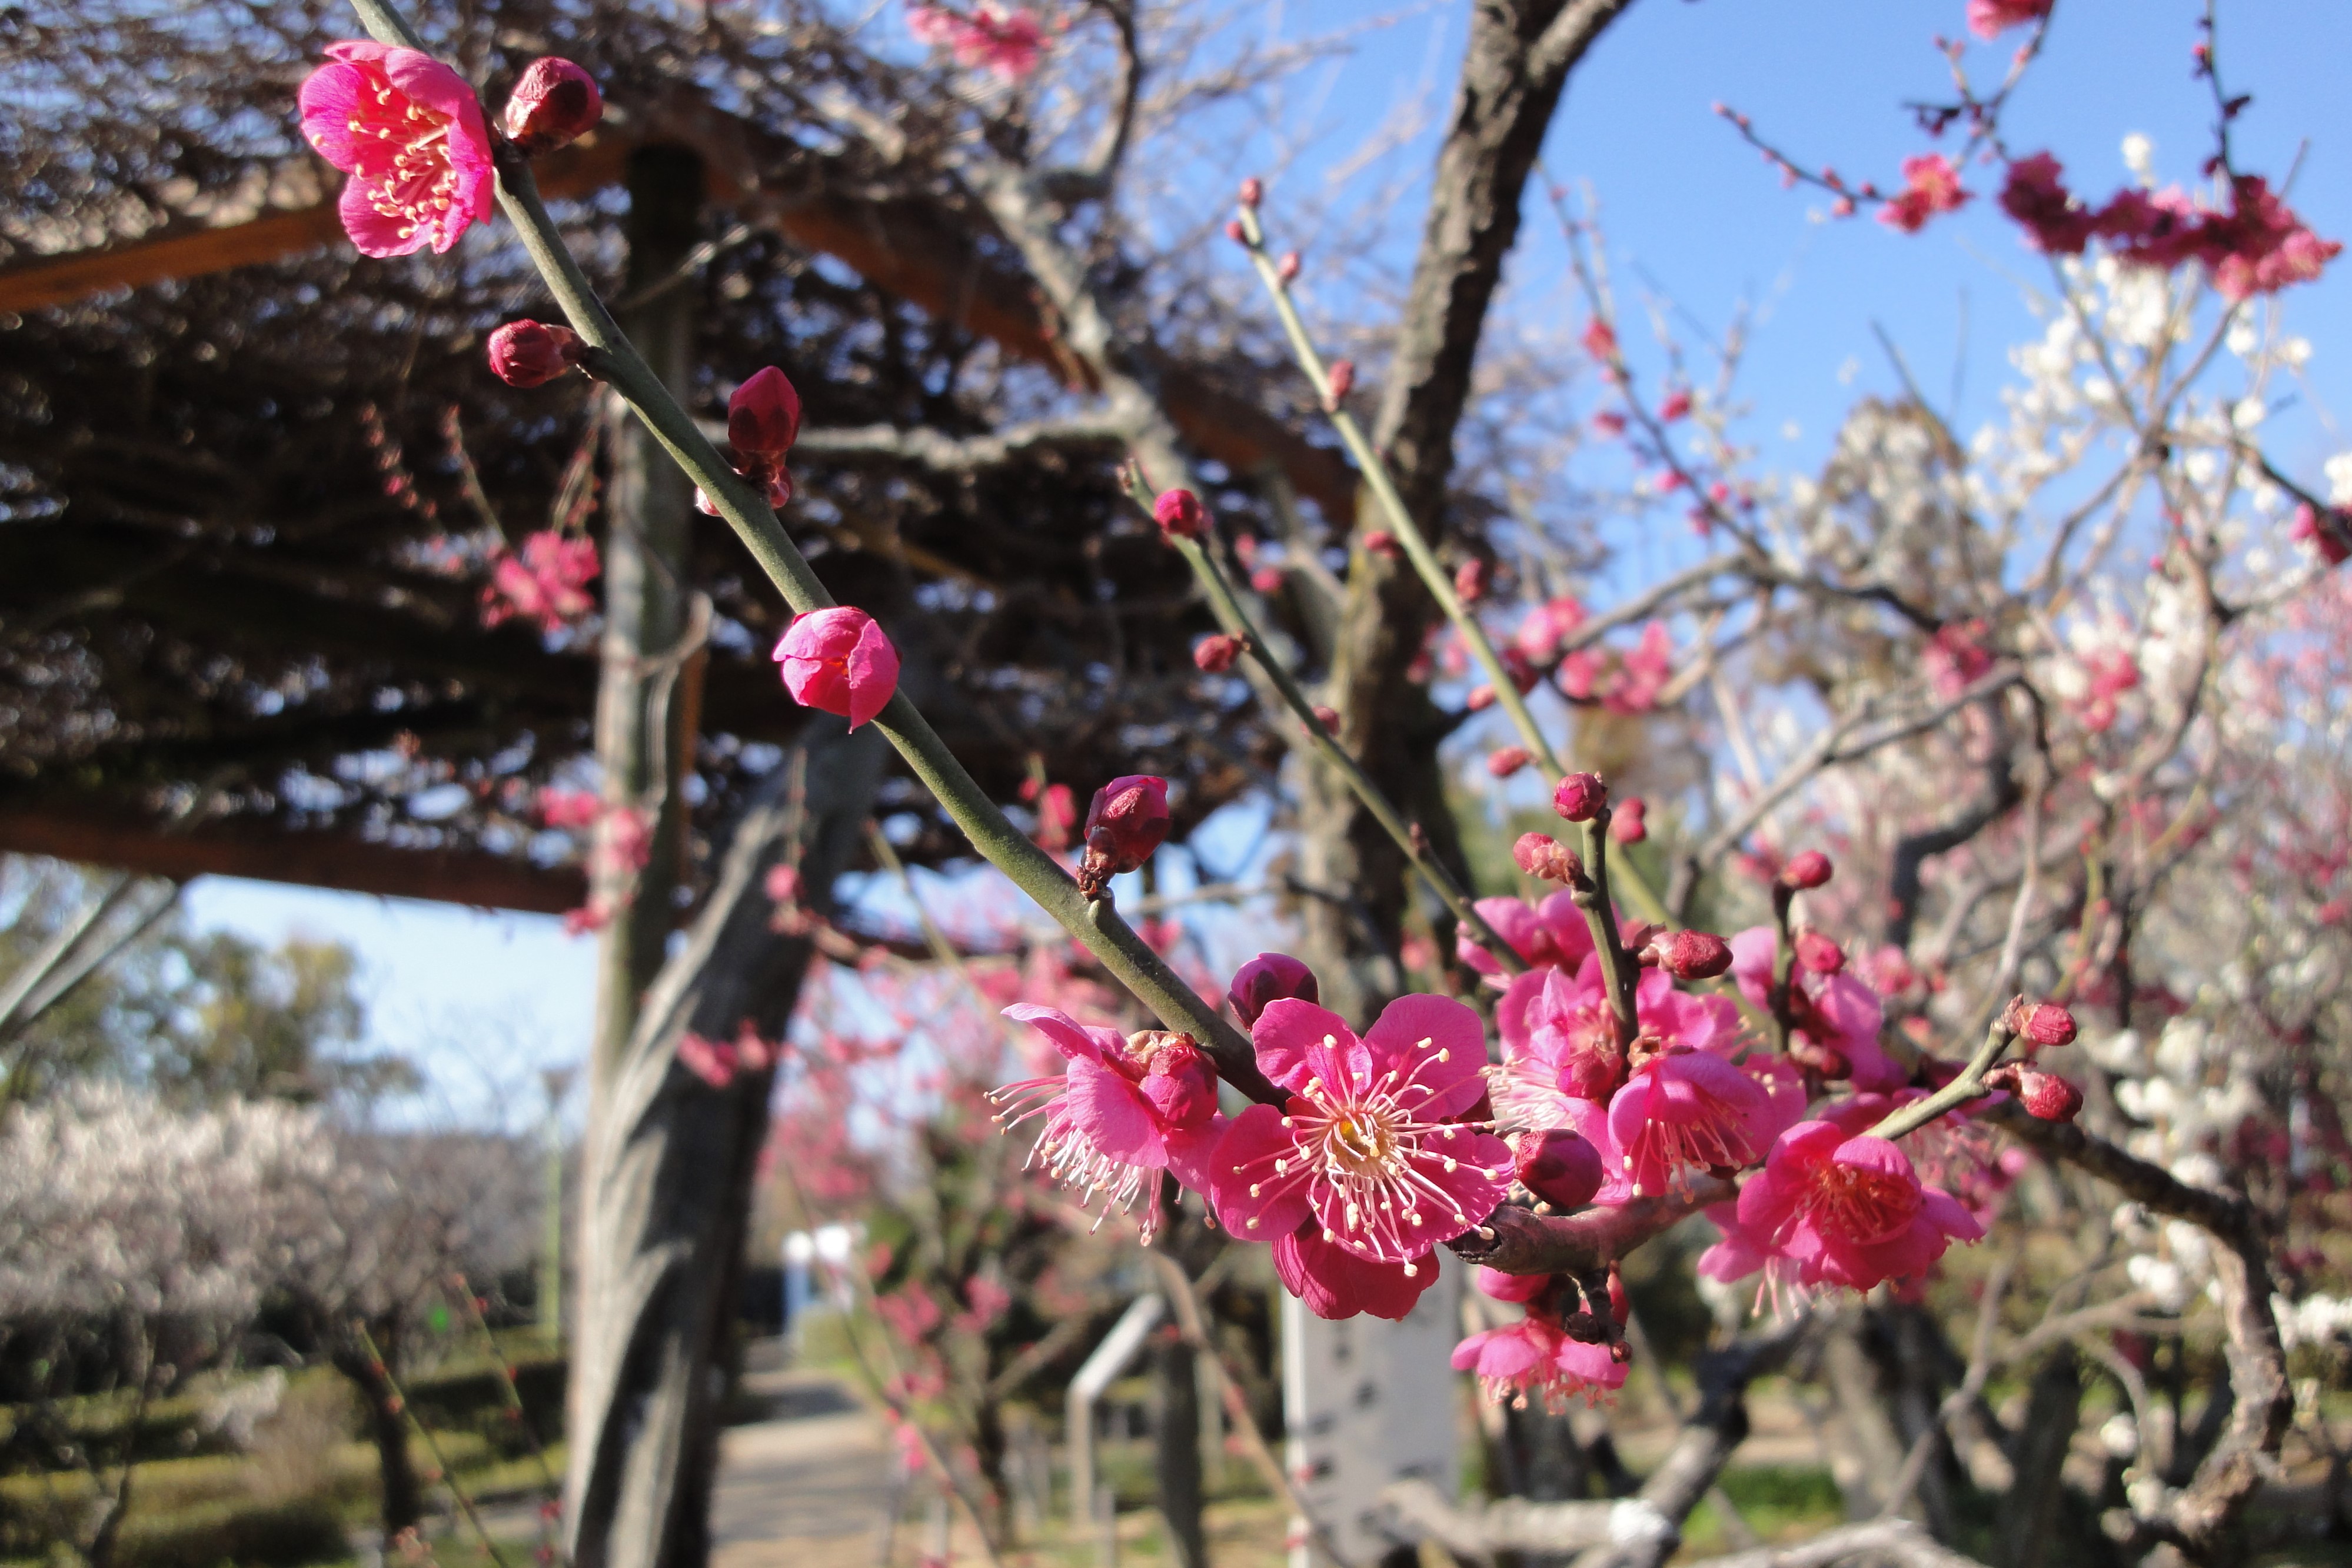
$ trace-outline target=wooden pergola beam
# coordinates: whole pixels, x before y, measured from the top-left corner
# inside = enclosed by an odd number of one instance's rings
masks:
[[[274,825],[226,821],[173,831],[149,821],[127,821],[83,809],[30,806],[0,809],[0,852],[41,856],[183,880],[209,874],[537,914],[561,914],[582,906],[586,897],[584,878],[575,867],[547,867],[472,850],[404,849],[331,831],[289,831]]]
[[[1084,369],[1057,343],[1026,278],[991,267],[957,234],[915,204],[856,201],[828,190],[823,181],[788,191],[767,186],[762,173],[805,164],[809,154],[680,88],[586,141],[541,161],[536,170],[543,193],[557,198],[583,196],[619,183],[630,147],[642,142],[674,142],[691,148],[704,161],[711,199],[773,229],[802,248],[832,256],[881,289],[992,342],[1014,358],[1048,367],[1067,384],[1084,385]],[[0,313],[65,306],[106,292],[258,265],[343,242],[332,201],[228,225],[182,227],[118,246],[22,262],[0,270]],[[1189,443],[1238,476],[1279,466],[1292,486],[1342,527],[1353,517],[1355,474],[1337,448],[1314,445],[1250,401],[1224,391],[1195,369],[1171,361],[1160,368],[1169,414]]]

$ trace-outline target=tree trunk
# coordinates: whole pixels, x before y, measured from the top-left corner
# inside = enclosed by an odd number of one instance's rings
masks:
[[[2011,1568],[2041,1568],[2046,1562],[2068,1560],[2068,1552],[2053,1557],[2063,1487],[2061,1472],[2079,1421],[2082,1393],[2078,1359],[2071,1346],[2062,1346],[2048,1357],[2032,1381],[2013,1489],[2002,1511],[2003,1561]]]
[[[571,1464],[566,1485],[569,1550],[578,1568],[697,1568],[708,1557],[708,1504],[716,1460],[727,1330],[733,1318],[751,1187],[766,1125],[772,1073],[747,1071],[718,1090],[677,1064],[674,1052],[686,1032],[728,1040],[748,1022],[764,1040],[781,1039],[814,949],[806,937],[780,937],[771,929],[765,875],[786,853],[794,856],[812,902],[822,901],[858,840],[882,763],[882,742],[872,729],[848,737],[835,719],[811,719],[811,737],[789,757],[738,827],[706,907],[646,998],[636,1032],[614,1068],[583,1168],[578,1328],[572,1356]],[[804,799],[794,799],[793,781],[805,779]]]
[[[1194,1350],[1172,1334],[1168,1334],[1154,1347],[1155,1424],[1160,1506],[1167,1528],[1171,1552],[1176,1568],[1207,1568],[1208,1555],[1203,1525],[1204,1490],[1200,1442],[1199,1373]]]

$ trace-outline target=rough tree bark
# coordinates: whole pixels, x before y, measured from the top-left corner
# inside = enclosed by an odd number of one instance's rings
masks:
[[[1441,512],[1454,465],[1454,437],[1471,394],[1474,364],[1490,305],[1519,228],[1521,197],[1573,66],[1632,0],[1482,0],[1474,7],[1465,58],[1432,184],[1431,206],[1370,435],[1389,457],[1402,498],[1433,538],[1443,534]],[[1406,674],[1439,612],[1406,564],[1355,548],[1326,692],[1345,746],[1402,810],[1426,823],[1444,854],[1443,781],[1434,760],[1437,714]],[[1310,889],[1345,892],[1347,899],[1309,897],[1302,912],[1304,956],[1318,970],[1326,1002],[1348,1016],[1369,1019],[1402,982],[1392,961],[1409,897],[1409,867],[1402,852],[1339,778],[1310,766],[1302,807],[1301,876]]]
[[[857,842],[884,758],[876,732],[847,736],[834,719],[812,719],[812,731],[738,827],[704,910],[646,996],[636,1030],[612,1071],[583,1171],[580,1316],[573,1348],[572,1457],[566,1489],[569,1548],[578,1568],[695,1568],[708,1557],[708,1506],[718,1442],[718,1407],[755,1163],[765,1131],[772,1074],[744,1072],[722,1091],[677,1065],[675,1050],[685,1033],[730,1039],[747,1023],[767,1040],[780,1039],[813,953],[809,940],[775,935],[763,883],[782,856],[793,856],[812,904],[821,901]],[[805,779],[804,799],[793,799],[793,779]]]

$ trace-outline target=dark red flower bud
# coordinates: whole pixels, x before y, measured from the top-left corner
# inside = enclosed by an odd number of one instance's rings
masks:
[[[742,382],[730,398],[728,420],[729,441],[740,457],[753,460],[782,461],[795,442],[802,416],[802,402],[794,386],[780,369],[768,365]]]
[[[1344,401],[1353,388],[1356,372],[1352,361],[1343,359],[1333,362],[1328,368],[1327,388],[1327,406],[1336,408]]]
[[[1263,199],[1264,187],[1261,180],[1254,176],[1245,179],[1241,185],[1239,194],[1240,205],[1254,209],[1259,206]]]
[[[1823,975],[1834,975],[1841,971],[1846,959],[1842,948],[1831,939],[1811,929],[1798,932],[1795,940],[1796,956],[1799,963],[1807,969]]]
[[[2030,1114],[2040,1120],[2064,1123],[2073,1122],[2082,1108],[2084,1097],[2080,1090],[2063,1078],[2026,1067],[2018,1073],[2017,1095]]]
[[[1340,727],[1339,716],[1336,710],[1327,706],[1316,705],[1312,710],[1318,721],[1336,737]]]
[[[1469,690],[1465,699],[1465,705],[1468,710],[1474,712],[1481,711],[1492,706],[1496,700],[1495,689],[1490,685],[1483,683]]]
[[[1081,889],[1089,898],[1099,897],[1111,876],[1139,869],[1164,841],[1171,827],[1166,779],[1151,776],[1122,776],[1103,786],[1094,796],[1082,831],[1086,847],[1076,876]]]
[[[1590,1204],[1607,1178],[1600,1152],[1583,1136],[1561,1127],[1540,1132],[1528,1131],[1518,1135],[1514,1159],[1514,1176],[1538,1199],[1560,1209],[1574,1210]]]
[[[1300,275],[1303,267],[1303,261],[1299,252],[1293,250],[1286,253],[1281,258],[1277,269],[1278,279],[1286,286],[1296,281]]]
[[[1474,558],[1462,563],[1454,572],[1454,584],[1457,597],[1465,604],[1475,604],[1486,598],[1491,584],[1492,566],[1482,558]]]
[[[1541,681],[1541,673],[1522,651],[1514,646],[1507,646],[1500,652],[1500,659],[1514,687],[1522,695],[1531,692]]]
[[[1499,779],[1510,777],[1526,767],[1531,761],[1531,755],[1524,747],[1508,746],[1490,753],[1486,759],[1486,767],[1491,776]]]
[[[577,365],[584,344],[579,336],[564,326],[521,319],[500,327],[492,333],[488,345],[488,359],[493,372],[509,384],[521,388],[538,387],[562,376]]]
[[[1514,860],[1526,875],[1570,885],[1584,879],[1584,871],[1580,858],[1555,840],[1541,833],[1531,832],[1521,835],[1513,847]]]
[[[1246,246],[1248,242],[1246,233],[1238,219],[1227,222],[1224,231],[1227,236],[1235,243]]]
[[[1733,956],[1727,943],[1719,936],[1692,930],[1677,930],[1662,933],[1650,940],[1647,949],[1655,954],[1657,967],[1680,979],[1706,979],[1721,975],[1730,967]]]
[[[1362,540],[1367,552],[1392,560],[1401,559],[1402,550],[1393,533],[1384,528],[1367,531]]]
[[[546,57],[531,61],[518,81],[503,112],[504,132],[525,154],[534,156],[565,146],[598,125],[603,110],[602,97],[593,78],[577,64],[559,57]]]
[[[1591,821],[1607,804],[1608,787],[1598,775],[1589,772],[1569,774],[1556,788],[1553,799],[1554,810],[1567,821],[1580,823]]]
[[[1832,880],[1833,866],[1828,856],[1820,851],[1806,851],[1792,857],[1780,873],[1779,883],[1785,888],[1799,890],[1817,889]]]
[[[1154,502],[1154,517],[1165,536],[1199,540],[1207,535],[1210,524],[1209,515],[1199,497],[1188,488],[1171,488],[1160,493]]]
[[[1645,818],[1646,803],[1642,797],[1628,797],[1613,810],[1609,830],[1612,841],[1628,845],[1644,841],[1647,836]]]
[[[1319,1002],[1319,986],[1314,974],[1302,961],[1285,954],[1262,953],[1237,970],[1229,987],[1228,1000],[1244,1027],[1253,1027],[1266,1006],[1278,999],[1294,998],[1312,1003]]]
[[[1220,674],[1227,672],[1245,647],[1244,639],[1235,635],[1220,633],[1204,637],[1193,647],[1192,657],[1196,667],[1204,673]]]
[[[2021,998],[2012,1003],[2004,1019],[2005,1024],[2015,1033],[2036,1046],[2063,1047],[2076,1039],[2077,1028],[2070,1010],[2055,1003],[2027,1003]]]
[[[1125,1051],[1129,1060],[1143,1066],[1144,1077],[1137,1087],[1168,1122],[1178,1126],[1204,1125],[1216,1112],[1216,1081],[1213,1069],[1192,1035],[1164,1030],[1144,1030],[1128,1036]]]

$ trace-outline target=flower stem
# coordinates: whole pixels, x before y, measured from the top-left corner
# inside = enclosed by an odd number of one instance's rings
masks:
[[[1333,735],[1294,677],[1250,620],[1220,561],[1198,541],[1171,534],[1169,540],[1184,557],[1207,596],[1220,625],[1238,638],[1304,727],[1311,741],[1406,855],[1425,883],[1469,933],[1511,974],[1524,973],[1529,966],[1476,910],[1474,903],[1379,788]],[[1150,500],[1139,486],[1130,493],[1149,511]]]
[[[1067,872],[1006,819],[900,691],[874,721],[980,853],[1074,936],[1170,1029],[1192,1034],[1209,1053],[1222,1077],[1253,1099],[1280,1105],[1286,1098],[1259,1071],[1250,1042],[1185,984],[1118,916],[1107,899],[1088,901]],[[738,476],[613,320],[546,212],[526,158],[502,139],[495,146],[500,204],[572,329],[590,345],[582,367],[614,386],[659,443],[718,509],[793,610],[807,612],[835,604],[764,499]],[[394,7],[381,0],[351,0],[371,34],[383,43],[421,48],[421,42]]]
[[[2015,1031],[2007,1025],[2011,1011],[2005,1008],[1988,1030],[1987,1039],[1957,1078],[1924,1099],[1895,1110],[1869,1129],[1868,1135],[1893,1140],[1925,1125],[1959,1105],[1987,1094],[1984,1075],[1997,1065],[2015,1039]]]

